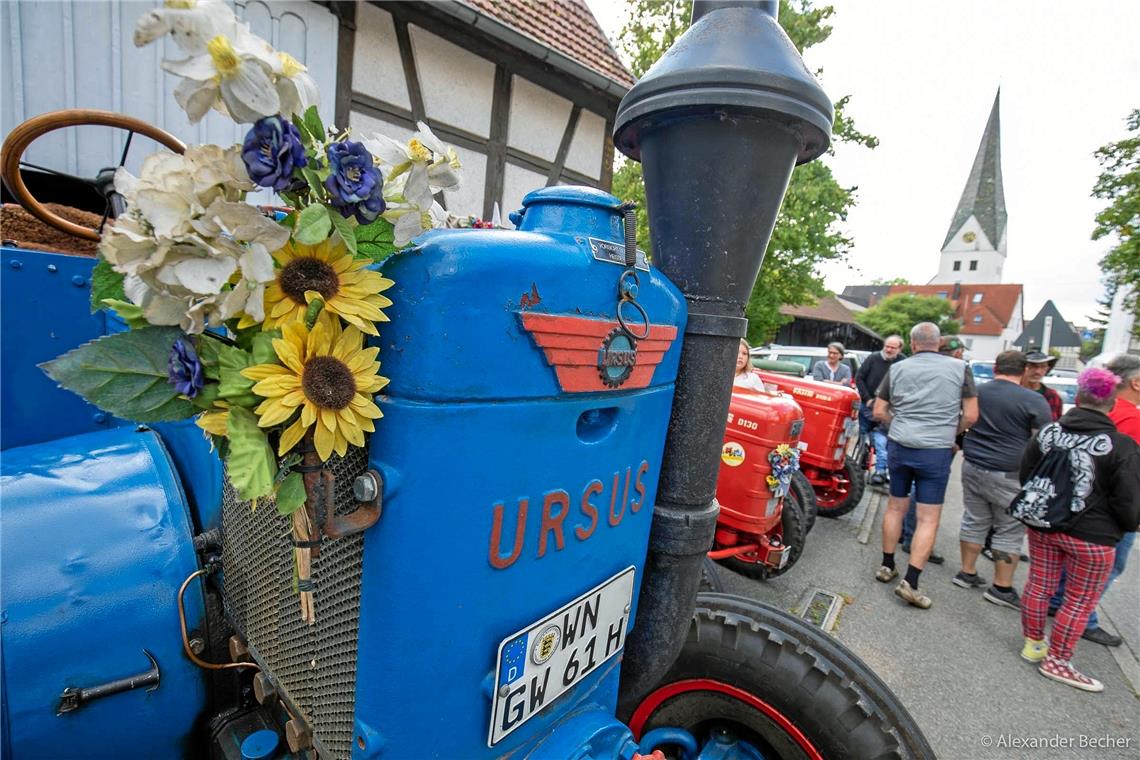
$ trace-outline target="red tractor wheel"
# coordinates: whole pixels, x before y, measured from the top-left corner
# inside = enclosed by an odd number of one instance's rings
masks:
[[[778,576],[790,570],[795,564],[802,553],[807,533],[806,517],[797,498],[795,490],[790,490],[783,502],[780,524],[773,529],[769,536],[776,535],[788,548],[789,558],[782,568],[774,568],[759,561],[759,556],[751,552],[719,560],[728,568],[751,578],[759,580]]]
[[[790,487],[804,512],[806,520],[806,526],[805,533],[810,533],[815,523],[819,510],[816,495],[809,479],[800,471],[796,471],[792,477]]]
[[[865,663],[824,632],[776,608],[734,595],[703,593],[698,596],[689,632],[681,653],[661,681],[639,700],[623,700],[618,711],[640,742],[653,729],[667,729],[657,735],[691,738],[699,747],[728,738],[742,746],[732,757],[762,757],[768,760],[837,760],[861,758],[934,758],[934,753],[914,720],[892,692]],[[681,744],[665,741],[657,747],[641,747],[643,754],[659,747],[668,758],[679,758]]]
[[[844,469],[835,475],[839,483],[831,487],[819,488],[815,491],[819,515],[831,518],[839,517],[850,512],[856,508],[862,499],[866,485],[863,472],[855,461],[848,457],[844,461]]]

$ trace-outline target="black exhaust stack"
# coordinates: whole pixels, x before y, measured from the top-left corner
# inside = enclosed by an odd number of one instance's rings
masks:
[[[681,649],[694,606],[704,554],[711,548],[717,515],[714,495],[738,342],[748,329],[743,310],[752,290],[794,165],[816,159],[829,145],[833,114],[831,102],[802,62],[800,55],[777,22],[777,0],[696,0],[692,26],[624,97],[615,120],[615,147],[643,165],[654,262],[686,295],[689,311],[635,627],[625,646],[622,681],[623,706],[635,703],[661,678]]]

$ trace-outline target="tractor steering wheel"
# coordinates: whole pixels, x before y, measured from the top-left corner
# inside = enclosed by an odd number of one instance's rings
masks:
[[[145,135],[179,155],[185,152],[185,144],[164,130],[133,117],[112,112],[92,109],[66,109],[39,115],[24,122],[12,130],[0,149],[0,177],[7,188],[30,214],[52,227],[77,237],[94,241],[100,241],[100,232],[76,224],[52,212],[31,195],[21,176],[20,163],[27,148],[39,137],[62,128],[86,125],[110,126]]]

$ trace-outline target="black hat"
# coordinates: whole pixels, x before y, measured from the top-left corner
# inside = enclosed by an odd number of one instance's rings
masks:
[[[1031,351],[1026,354],[1025,358],[1027,363],[1032,364],[1047,363],[1051,367],[1056,363],[1057,357],[1038,351]]]

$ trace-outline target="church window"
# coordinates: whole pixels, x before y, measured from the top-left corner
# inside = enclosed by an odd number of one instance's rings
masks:
[[[961,261],[957,260],[953,262],[953,266],[952,267],[953,271],[960,271],[961,267]]]
[[[977,304],[982,302],[983,298],[983,293],[978,292],[973,295],[972,299],[972,303]]]
[[[972,271],[976,271],[978,262],[977,260],[971,260],[969,263],[969,270]]]

